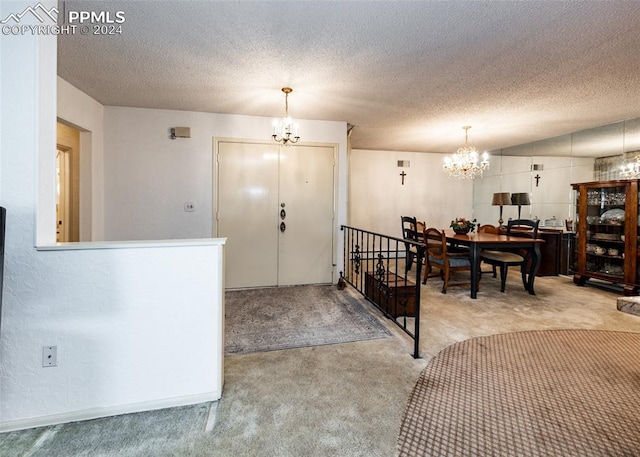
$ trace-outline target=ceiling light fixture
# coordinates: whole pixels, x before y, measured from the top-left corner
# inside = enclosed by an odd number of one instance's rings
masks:
[[[489,157],[487,151],[482,154],[482,161],[479,162],[480,156],[475,147],[468,145],[468,131],[472,126],[464,126],[465,134],[465,142],[464,146],[458,149],[456,153],[449,157],[445,157],[445,162],[443,166],[444,171],[448,173],[450,177],[462,179],[472,179],[478,176],[482,177],[483,171],[489,168]]]
[[[294,124],[292,119],[290,118],[288,110],[288,95],[294,90],[289,87],[284,87],[280,90],[285,93],[285,115],[282,119],[274,121],[273,132],[272,139],[286,146],[287,145],[296,143],[300,140],[299,132],[299,128],[298,124]]]
[[[623,125],[623,133],[622,162],[620,174],[620,178],[625,179],[633,179],[640,178],[640,154],[634,156],[634,160],[630,162],[626,159],[636,152],[640,152],[640,151],[625,152],[626,120]]]
[[[633,162],[628,162],[625,158],[621,167],[620,177],[624,179],[633,179],[640,178],[640,155],[635,155]]]

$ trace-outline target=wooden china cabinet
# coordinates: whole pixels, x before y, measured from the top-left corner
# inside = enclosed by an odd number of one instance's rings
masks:
[[[574,273],[574,284],[583,285],[589,278],[595,278],[623,286],[625,295],[637,295],[640,285],[640,275],[637,267],[638,249],[638,218],[639,214],[638,179],[574,183],[572,187],[576,205],[575,209],[576,233],[572,261],[572,269]]]

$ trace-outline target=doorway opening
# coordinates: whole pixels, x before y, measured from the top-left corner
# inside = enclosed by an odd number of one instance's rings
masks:
[[[56,242],[67,242],[70,240],[69,231],[70,221],[69,217],[70,203],[70,189],[69,180],[71,172],[70,168],[69,151],[58,146],[56,153]]]
[[[56,242],[76,242],[80,240],[80,151],[80,131],[68,125],[58,122],[57,127],[56,170]]]

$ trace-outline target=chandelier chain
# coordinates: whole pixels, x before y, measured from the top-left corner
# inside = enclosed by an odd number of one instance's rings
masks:
[[[298,125],[293,123],[293,120],[289,117],[288,99],[288,95],[294,90],[289,87],[284,87],[280,90],[285,94],[285,116],[281,119],[274,122],[274,127],[272,137],[273,140],[286,146],[297,143],[300,139]]]

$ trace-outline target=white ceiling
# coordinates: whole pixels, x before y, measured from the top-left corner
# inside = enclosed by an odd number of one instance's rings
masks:
[[[338,1],[169,1],[65,1],[66,10],[123,11],[126,19],[120,36],[59,35],[58,75],[103,104],[110,105],[279,117],[284,111],[283,85],[295,88],[288,101],[293,118],[345,121],[355,126],[351,136],[353,148],[408,151],[452,152],[464,142],[463,125],[472,125],[468,141],[480,149],[495,150],[640,116],[640,1]]]

